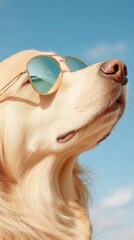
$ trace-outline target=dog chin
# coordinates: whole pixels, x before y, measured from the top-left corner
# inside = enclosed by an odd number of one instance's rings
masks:
[[[97,144],[105,140],[110,134],[113,128],[121,117],[122,117],[125,107],[126,103],[125,98],[123,95],[120,95],[113,103],[104,110],[103,110],[99,113],[92,119],[92,123],[93,122],[97,119],[103,117],[105,118],[105,116],[107,117],[110,113],[114,113],[114,111],[116,115],[118,115],[115,122],[113,124],[113,121],[109,132],[105,133],[104,136],[102,136],[100,140],[98,140]],[[83,130],[91,124],[91,120],[89,121],[88,121],[83,125],[76,129],[73,129],[58,136],[57,139],[56,139],[59,144],[63,144],[68,142],[73,138],[75,137],[77,133],[78,133],[82,130]]]

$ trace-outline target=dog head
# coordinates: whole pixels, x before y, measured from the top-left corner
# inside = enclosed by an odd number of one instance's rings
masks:
[[[126,103],[127,70],[125,65],[121,62],[117,60],[113,60],[103,63],[94,64],[78,71],[71,72],[65,60],[62,56],[56,55],[51,53],[51,57],[56,59],[60,66],[62,73],[60,84],[55,92],[45,95],[40,95],[32,86],[30,82],[28,73],[21,74],[26,67],[28,61],[32,58],[41,54],[50,55],[50,54],[32,50],[18,53],[0,63],[0,187],[2,219],[0,221],[0,231],[3,239],[23,239],[82,239],[84,240],[91,239],[92,231],[91,223],[87,216],[87,202],[88,196],[86,188],[78,175],[82,172],[76,160],[76,156],[82,152],[92,148],[106,138],[111,132],[115,125],[121,117],[124,111]]]
[[[62,56],[50,54],[58,61],[63,73],[61,83],[57,91],[48,95],[40,95],[34,90],[29,81],[27,73],[19,77],[17,81],[10,86],[4,93],[0,93],[0,110],[1,114],[0,121],[0,139],[1,145],[0,154],[0,158],[6,158],[9,165],[12,164],[12,169],[16,169],[19,164],[24,166],[24,159],[35,159],[39,161],[43,156],[52,154],[75,155],[92,148],[108,136],[117,122],[121,117],[124,111],[126,102],[126,88],[127,84],[126,76],[127,72],[126,67],[123,63],[117,60],[113,60],[103,63],[98,63],[87,67],[79,71],[71,72]],[[0,66],[0,89],[18,74],[22,72],[30,58],[41,54],[48,55],[38,51],[30,50],[18,53],[3,61]],[[22,162],[15,162],[21,155]],[[15,160],[11,163],[11,158]]]

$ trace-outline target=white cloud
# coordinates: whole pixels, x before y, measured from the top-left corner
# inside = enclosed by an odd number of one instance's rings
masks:
[[[92,212],[91,210],[90,214],[94,228],[96,228],[96,232],[112,232],[112,229],[119,228],[120,228],[120,226],[124,225],[128,216],[128,212],[126,210],[122,209],[113,209],[109,211],[109,209],[102,208],[98,206],[97,208],[92,209]],[[129,216],[131,219],[130,215],[129,213]]]
[[[133,202],[134,196],[134,186],[133,184],[126,187],[120,188],[119,189],[114,191],[109,195],[105,198],[103,200],[98,206],[94,205],[92,211],[90,211],[90,214],[93,226],[94,232],[94,239],[102,240],[105,239],[111,240],[115,239],[122,240],[133,240],[134,232],[134,200]]]
[[[119,236],[118,240],[133,240],[134,238],[134,226],[133,226],[126,228],[122,229],[122,231],[119,235]]]
[[[126,53],[126,52],[128,48],[127,44],[124,42],[118,42],[114,44],[104,43],[100,43],[91,48],[89,48],[86,52],[85,57],[90,60],[99,60],[99,59],[101,60],[105,58],[112,58],[118,56],[116,55],[120,55]]]
[[[127,208],[123,208],[123,207],[120,209],[116,208],[108,210],[108,209],[97,208],[96,211],[95,215],[93,214],[91,214],[91,218],[92,222],[94,235],[93,236],[94,239],[102,240],[106,239],[111,240],[115,239],[122,240],[133,240],[134,232],[134,222],[133,218],[134,214],[133,206],[128,205]]]
[[[104,200],[103,198],[102,204],[101,204],[103,208],[108,208],[119,207],[123,206],[127,204],[132,200],[133,196],[133,187],[129,187],[131,186],[124,188],[123,188],[116,191],[111,195],[107,197]]]
[[[98,216],[97,222],[98,228],[102,231],[111,229],[116,225],[118,224],[118,220],[116,216],[114,214],[114,217],[110,215],[110,216],[105,215],[101,214],[102,215]]]

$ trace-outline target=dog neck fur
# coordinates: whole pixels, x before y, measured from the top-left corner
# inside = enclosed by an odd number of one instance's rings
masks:
[[[21,177],[18,183],[11,184],[11,191],[9,197],[8,207],[5,209],[6,203],[5,205],[4,198],[8,195],[3,193],[6,189],[2,192],[3,195],[1,211],[4,216],[4,222],[1,218],[1,229],[4,229],[0,234],[2,240],[18,240],[27,239],[25,240],[44,239],[67,240],[74,239],[78,239],[88,240],[91,233],[91,228],[88,215],[86,211],[87,207],[87,192],[83,182],[79,176],[82,172],[76,160],[76,156],[72,156],[70,157],[64,156],[57,158],[53,155],[44,157],[28,171],[24,173],[26,174],[21,173]],[[15,179],[10,176],[10,179]]]

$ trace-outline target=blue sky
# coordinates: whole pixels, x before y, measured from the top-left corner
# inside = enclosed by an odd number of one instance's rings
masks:
[[[67,0],[69,1],[57,0],[0,0],[0,60],[1,60],[18,51],[26,49],[37,49],[45,51],[53,50],[60,54],[71,55],[81,58],[90,65],[99,61],[104,61],[108,59],[115,58],[121,59],[126,62],[128,69],[129,89],[128,106],[125,115],[108,139],[90,152],[83,153],[80,158],[80,163],[84,166],[88,167],[92,170],[93,182],[91,187],[93,198],[92,220],[94,225],[94,239],[99,240],[132,240],[134,235],[134,142],[134,129],[133,125],[134,119],[134,0],[114,0],[110,1],[104,0],[78,0]]]

